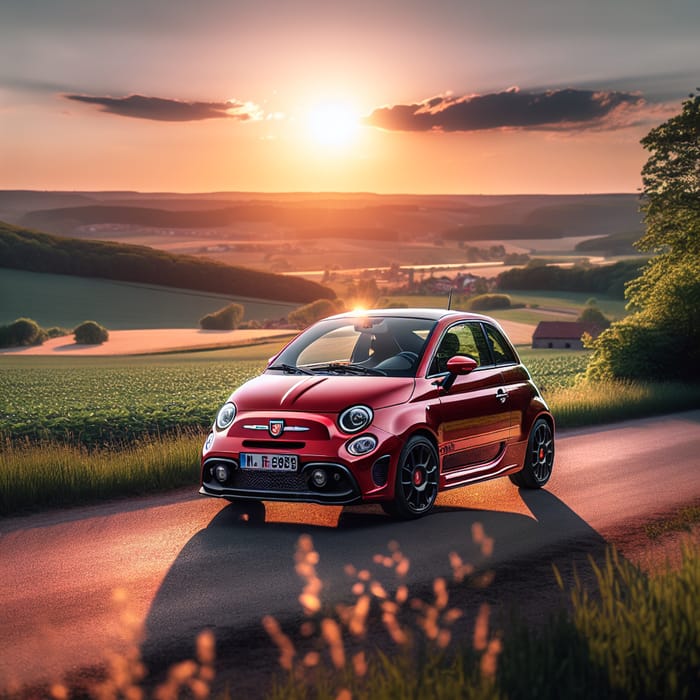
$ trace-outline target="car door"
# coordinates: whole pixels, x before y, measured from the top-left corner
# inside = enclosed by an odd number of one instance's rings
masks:
[[[482,326],[496,366],[500,369],[502,380],[502,389],[506,398],[504,403],[510,408],[510,440],[517,441],[523,439],[523,419],[533,397],[533,388],[529,374],[518,358],[512,346],[499,329],[490,323],[484,322]]]
[[[440,394],[439,403],[432,408],[439,445],[443,473],[465,470],[496,462],[502,453],[509,436],[511,419],[509,401],[503,385],[502,371],[496,363],[486,335],[480,322],[468,321],[458,323],[448,328],[439,343],[428,373],[438,379],[446,370],[446,362],[451,356],[460,355],[471,357],[478,362],[476,369],[468,374],[456,377],[451,387]]]

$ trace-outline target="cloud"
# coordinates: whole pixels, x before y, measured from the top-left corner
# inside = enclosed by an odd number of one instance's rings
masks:
[[[451,95],[433,97],[418,103],[380,107],[365,119],[365,124],[387,130],[463,132],[502,128],[550,130],[621,128],[639,120],[639,111],[646,103],[640,95],[627,92],[586,90],[569,88],[538,92],[527,92],[514,88],[496,93],[456,97]]]
[[[66,94],[65,98],[71,100],[99,106],[101,111],[121,116],[160,121],[184,122],[216,118],[234,118],[242,121],[262,119],[262,111],[257,105],[248,102],[244,103],[234,100],[222,102],[192,102],[139,95],[118,98],[72,94]]]

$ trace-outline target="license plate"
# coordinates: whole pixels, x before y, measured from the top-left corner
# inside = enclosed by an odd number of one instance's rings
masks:
[[[242,469],[266,470],[283,471],[296,471],[298,467],[298,456],[296,455],[253,453],[241,453],[239,462]]]

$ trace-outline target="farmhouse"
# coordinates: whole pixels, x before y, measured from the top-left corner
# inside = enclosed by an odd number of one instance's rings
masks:
[[[577,322],[541,321],[532,335],[532,348],[584,349],[581,338],[584,333],[588,333],[595,339],[603,329],[593,325]]]

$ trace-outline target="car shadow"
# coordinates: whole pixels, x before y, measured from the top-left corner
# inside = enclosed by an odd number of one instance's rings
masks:
[[[401,584],[407,585],[411,598],[433,603],[435,578],[447,581],[451,606],[459,607],[464,615],[452,631],[454,637],[473,635],[473,623],[484,602],[502,616],[492,624],[502,624],[515,606],[528,621],[544,620],[553,605],[564,605],[568,594],[559,589],[551,566],[556,565],[565,583],[573,580],[575,567],[588,567],[587,557],[602,558],[606,548],[605,539],[557,497],[545,490],[535,491],[520,490],[520,496],[531,515],[466,507],[438,506],[429,517],[401,523],[386,516],[378,507],[344,508],[334,527],[286,522],[270,522],[263,502],[229,504],[187,542],[165,576],[148,612],[141,651],[152,684],[162,681],[168,669],[180,661],[195,658],[195,639],[202,630],[211,630],[216,638],[219,674],[240,691],[255,696],[262,676],[269,677],[278,666],[278,651],[263,628],[262,617],[272,615],[292,638],[306,619],[298,599],[305,582],[295,571],[295,553],[303,536],[319,557],[314,573],[322,583],[320,598],[325,612],[331,614],[338,603],[351,604],[357,600],[356,583],[369,589],[369,581],[376,581],[391,599]],[[375,599],[377,620],[368,648],[392,643],[380,620],[379,598]],[[408,568],[404,576],[397,573],[398,563],[406,559]]]

